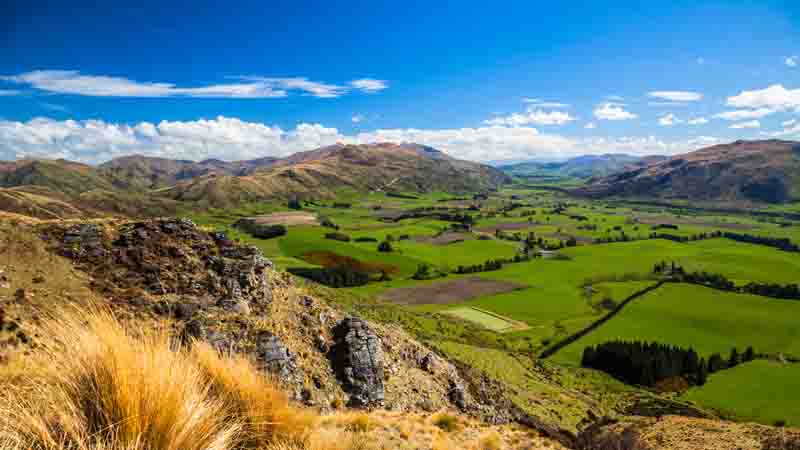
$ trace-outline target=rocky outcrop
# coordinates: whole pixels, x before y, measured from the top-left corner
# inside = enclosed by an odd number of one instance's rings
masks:
[[[375,333],[366,322],[356,317],[348,317],[339,323],[334,329],[334,337],[335,343],[331,351],[331,359],[337,374],[345,389],[350,395],[350,406],[365,407],[381,404],[384,399],[384,364],[380,338]]]

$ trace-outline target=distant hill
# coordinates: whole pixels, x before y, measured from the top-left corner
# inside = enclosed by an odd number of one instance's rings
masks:
[[[502,166],[498,168],[513,176],[532,177],[562,177],[585,178],[600,176],[606,176],[640,164],[644,158],[626,154],[605,154],[601,155],[584,155],[559,162],[540,162],[532,161]],[[650,159],[659,157],[653,155]]]
[[[781,203],[800,198],[800,143],[780,140],[763,140],[759,141],[737,141],[729,144],[717,145],[673,157],[595,180],[584,187],[573,190],[576,194],[593,197],[621,196],[650,197],[673,199],[739,201],[771,203]]]
[[[160,193],[176,200],[207,203],[214,206],[224,206],[244,201],[252,201],[267,198],[296,196],[306,198],[330,197],[338,188],[347,187],[361,191],[379,190],[394,191],[427,192],[439,190],[456,193],[473,192],[491,189],[510,181],[510,177],[498,170],[482,164],[455,159],[433,148],[412,144],[384,144],[352,145],[339,144],[296,154],[274,162],[271,166],[244,176],[204,176],[180,183]]]
[[[373,190],[423,192],[438,190],[456,193],[482,191],[495,188],[511,179],[502,172],[486,165],[455,159],[433,148],[414,144],[385,144],[336,145],[298,153],[282,159],[266,157],[258,159],[230,162],[210,159],[197,162],[132,155],[115,159],[96,167],[64,160],[24,160],[0,163],[0,210],[42,218],[71,217],[87,211],[105,211],[128,215],[149,216],[172,213],[180,206],[204,208],[208,206],[227,207],[243,202],[290,197],[316,198],[331,197],[338,189],[346,187],[361,191]]]
[[[215,159],[209,159],[197,162],[186,160],[176,160],[138,155],[132,155],[114,159],[98,166],[99,171],[111,179],[115,186],[125,189],[151,189],[171,186],[178,182],[210,174],[229,175],[244,175],[260,168],[267,167],[279,159],[270,157],[251,160],[228,162]]]

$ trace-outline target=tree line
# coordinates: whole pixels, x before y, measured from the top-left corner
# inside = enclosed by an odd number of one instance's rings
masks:
[[[741,363],[754,360],[757,356],[753,348],[749,347],[741,354],[734,346],[727,361],[718,353],[711,354],[708,360],[701,358],[693,348],[685,348],[653,342],[630,341],[614,340],[594,346],[589,346],[584,349],[581,362],[582,367],[603,371],[628,384],[653,387],[665,380],[681,378],[689,385],[702,385],[706,383],[708,375],[718,371],[734,367]]]
[[[677,281],[706,286],[720,290],[739,293],[744,293],[779,299],[800,300],[800,286],[795,283],[784,284],[770,283],[750,282],[742,286],[737,286],[734,281],[721,274],[703,271],[687,272],[679,265],[674,262],[669,264],[663,261],[654,265],[653,273],[663,275],[668,275],[673,277]]]

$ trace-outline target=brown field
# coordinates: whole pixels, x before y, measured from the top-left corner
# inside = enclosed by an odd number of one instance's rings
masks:
[[[522,284],[488,279],[473,276],[417,286],[391,289],[380,295],[380,299],[394,303],[415,305],[424,304],[452,304],[478,297],[497,294],[525,288],[528,286]]]
[[[285,225],[318,225],[319,222],[315,214],[307,212],[278,212],[280,213],[275,213],[257,216],[253,218],[258,225],[276,225],[280,224]]]
[[[489,232],[493,233],[497,230],[505,231],[514,230],[518,230],[530,228],[534,227],[539,224],[537,222],[529,223],[526,221],[524,222],[516,222],[504,223],[488,226],[481,227],[475,228],[479,231],[484,232]]]
[[[399,269],[395,266],[388,264],[377,262],[366,262],[347,256],[340,255],[333,252],[325,251],[313,251],[301,255],[301,259],[311,263],[319,265],[327,268],[334,267],[348,267],[354,270],[366,273],[378,273],[385,272],[388,274],[396,273]]]
[[[460,232],[445,232],[437,236],[423,236],[415,237],[414,240],[418,242],[434,245],[444,245],[467,240],[475,239],[474,235],[470,233]]]

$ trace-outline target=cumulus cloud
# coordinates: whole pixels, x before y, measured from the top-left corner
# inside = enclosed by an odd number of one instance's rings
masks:
[[[689,102],[698,101],[703,98],[703,94],[689,91],[653,91],[646,94],[650,97],[673,102]]]
[[[686,124],[693,125],[699,125],[706,124],[710,121],[707,118],[703,117],[696,117],[698,118],[689,119]]]
[[[785,127],[789,127],[797,123],[797,119],[789,119],[791,120],[784,121],[782,122],[782,126]]]
[[[749,129],[760,128],[761,126],[760,122],[757,120],[750,120],[752,121],[741,122],[730,125],[730,127],[728,128],[735,129]]]
[[[131,124],[110,123],[100,120],[56,120],[40,117],[26,122],[0,121],[0,159],[35,158],[62,158],[90,163],[100,163],[119,156],[134,154],[193,160],[212,158],[227,160],[248,159],[269,156],[282,156],[336,143],[413,142],[435,147],[457,158],[479,161],[504,161],[537,158],[562,158],[584,154],[598,154],[621,151],[638,155],[682,153],[718,142],[717,138],[704,137],[680,141],[664,141],[652,136],[645,137],[597,138],[578,139],[540,131],[532,127],[486,126],[474,128],[434,129],[381,129],[346,135],[336,129],[318,124],[302,123],[290,129],[226,117],[205,120],[146,122]]]
[[[800,56],[789,56],[784,59],[784,63],[786,66],[794,68],[800,65]]]
[[[357,89],[361,90],[365,92],[372,93],[380,91],[388,88],[388,81],[369,78],[363,78],[355,80],[349,82],[349,85]]]
[[[762,118],[775,112],[775,111],[769,108],[758,108],[756,109],[749,109],[728,111],[716,114],[712,117],[733,121],[736,121],[750,119],[757,119]]]
[[[362,115],[360,114],[356,114],[351,117],[351,121],[354,123],[359,123],[365,120],[365,117]]]
[[[639,116],[624,109],[625,105],[620,103],[607,102],[597,106],[594,110],[593,113],[596,118],[600,120],[618,121],[635,119]]]
[[[677,124],[682,123],[683,121],[675,116],[674,114],[670,113],[659,118],[658,121],[659,125],[664,126],[671,126]]]
[[[524,113],[516,113],[506,116],[497,117],[484,121],[484,124],[489,125],[521,126],[524,125],[562,125],[577,119],[566,112],[560,111],[545,111],[537,109],[531,109]]]
[[[528,104],[532,106],[543,108],[567,108],[571,105],[564,103],[558,102],[546,101],[536,98],[524,98],[523,102]]]
[[[38,70],[11,76],[4,76],[0,79],[12,83],[27,85],[35,89],[53,93],[101,97],[168,97],[243,98],[279,98],[288,96],[293,91],[320,98],[334,98],[345,94],[351,87],[315,81],[302,77],[273,78],[250,76],[233,78],[236,82],[193,87],[179,87],[172,83],[154,82],[142,82],[120,77],[97,75],[84,75],[77,71],[65,70]],[[353,88],[368,92],[374,92],[386,88],[386,83],[380,80],[361,79],[352,81],[348,84]]]
[[[585,124],[584,128],[587,129],[594,129],[596,128],[596,124],[593,122],[589,122]]]
[[[728,97],[727,104],[733,107],[740,108],[757,109],[762,108],[774,111],[796,110],[800,109],[800,89],[786,89],[783,85],[775,84],[763,89],[748,91],[743,91],[736,96]]]

